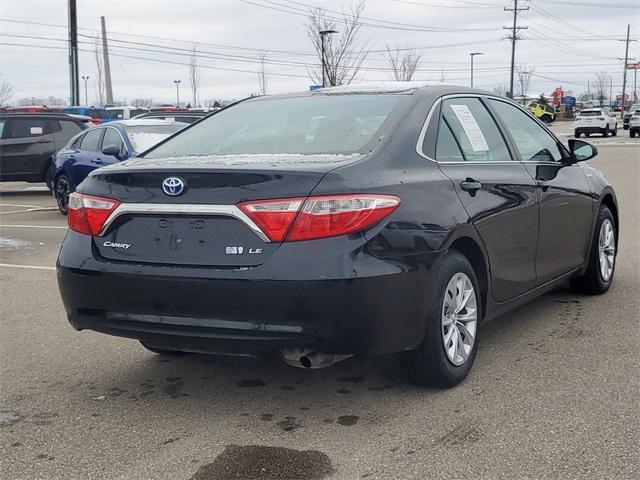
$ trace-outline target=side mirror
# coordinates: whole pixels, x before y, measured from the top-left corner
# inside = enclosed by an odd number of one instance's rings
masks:
[[[102,151],[102,154],[116,157],[119,161],[121,159],[120,150],[120,148],[116,145],[109,145],[105,147],[104,147]]]
[[[597,148],[593,145],[587,142],[577,139],[569,139],[568,144],[572,159],[575,162],[580,162],[588,160],[594,157],[598,154]]]

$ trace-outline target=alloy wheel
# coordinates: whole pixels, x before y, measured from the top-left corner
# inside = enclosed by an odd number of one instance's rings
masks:
[[[477,327],[477,318],[478,311],[476,294],[473,284],[470,279],[465,273],[459,272],[451,278],[446,288],[443,302],[441,322],[442,326],[442,339],[448,360],[455,366],[460,366],[466,362],[474,347]]]
[[[63,212],[67,211],[70,192],[70,186],[68,180],[63,176],[57,180],[55,187],[55,195],[58,203],[59,209]]]
[[[609,281],[612,275],[615,261],[615,234],[612,222],[608,219],[605,219],[600,228],[598,244],[600,272],[602,278],[605,282]]]

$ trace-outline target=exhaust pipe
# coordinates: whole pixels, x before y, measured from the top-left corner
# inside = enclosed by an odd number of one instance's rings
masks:
[[[280,355],[284,362],[290,365],[298,368],[315,369],[326,368],[338,362],[346,359],[352,356],[352,354],[338,354],[319,352],[310,349],[296,348],[287,348],[280,351]]]

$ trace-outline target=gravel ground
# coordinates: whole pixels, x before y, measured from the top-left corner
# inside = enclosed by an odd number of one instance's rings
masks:
[[[592,163],[605,172],[617,190],[621,207],[621,240],[615,280],[609,293],[599,297],[579,296],[562,287],[484,327],[475,368],[466,382],[448,392],[413,387],[395,357],[354,358],[317,372],[292,369],[276,359],[258,360],[191,355],[168,359],[146,352],[137,342],[88,332],[76,332],[67,324],[57,290],[54,266],[59,245],[65,234],[65,219],[53,210],[54,200],[38,185],[0,184],[0,368],[0,470],[6,479],[176,479],[209,480],[243,478],[279,479],[428,478],[508,479],[573,478],[640,479],[639,402],[640,264],[638,242],[640,207],[640,141],[625,146],[628,138],[620,136],[599,145],[600,154]],[[559,121],[553,128],[563,132]]]

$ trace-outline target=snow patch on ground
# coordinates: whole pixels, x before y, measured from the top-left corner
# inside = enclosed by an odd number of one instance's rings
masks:
[[[0,250],[14,251],[22,249],[32,249],[33,245],[31,242],[20,239],[8,237],[0,237]]]

